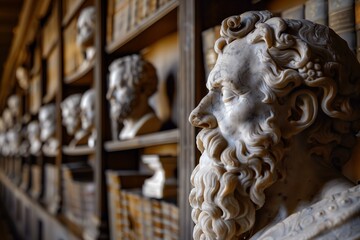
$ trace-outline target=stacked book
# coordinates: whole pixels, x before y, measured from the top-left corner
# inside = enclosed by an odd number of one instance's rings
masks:
[[[15,158],[14,161],[14,165],[15,163],[14,168],[15,166],[14,172],[15,170],[14,177],[15,179],[14,180],[16,184],[20,184],[21,180],[21,176],[22,162],[21,158]]]
[[[41,166],[40,166],[36,164],[32,164],[31,167],[31,196],[36,199],[37,199],[40,197],[42,190],[42,177]]]
[[[24,163],[22,168],[22,172],[21,183],[20,188],[25,191],[27,191],[29,187],[30,183],[30,167],[31,165],[27,163]]]
[[[203,31],[202,34],[202,44],[204,64],[205,69],[205,73],[206,79],[213,68],[216,62],[217,58],[217,54],[214,49],[214,46],[216,41],[220,36],[220,31],[221,27],[222,26],[218,25],[216,26]]]
[[[55,165],[47,163],[44,167],[44,180],[45,178],[44,185],[44,193],[43,200],[44,204],[48,207],[52,206],[56,200],[55,197],[57,197],[58,193],[58,173]]]
[[[359,6],[359,1],[349,0],[345,0],[341,1],[337,0],[309,0],[304,3],[306,4],[301,4],[289,9],[284,10],[281,14],[281,17],[285,18],[294,19],[305,19],[321,24],[329,26],[333,30],[348,43],[349,48],[355,53],[356,51],[358,54],[358,59],[360,59],[359,55],[360,52],[355,49],[359,49],[359,44],[360,40],[356,37],[356,30],[360,28],[355,25],[360,22],[360,11],[358,10]]]
[[[165,239],[178,239],[178,208],[176,205],[162,201],[142,196],[141,192],[141,188],[144,181],[149,176],[140,172],[120,171],[114,171],[110,170],[105,174],[107,175],[108,195],[109,206],[110,224],[111,239],[138,239],[152,239],[156,240]]]
[[[166,7],[169,2],[172,2],[176,0],[110,0],[109,3],[109,21],[112,26],[112,36],[110,36],[110,41],[114,39],[121,38],[128,32],[134,29],[138,26],[144,23],[147,19],[155,14],[163,8]]]
[[[84,162],[79,162],[75,163],[64,164],[62,168],[63,194],[63,212],[66,218],[80,226],[85,226],[90,218],[94,214],[95,208],[95,188],[93,176],[93,170],[90,165]]]

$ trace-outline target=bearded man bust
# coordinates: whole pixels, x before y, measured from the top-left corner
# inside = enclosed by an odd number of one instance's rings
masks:
[[[193,235],[194,239],[360,239],[360,188],[341,174],[341,168],[349,159],[357,140],[356,135],[360,129],[360,65],[344,41],[329,28],[306,20],[291,20],[274,17],[267,11],[254,11],[227,18],[221,23],[221,37],[214,43],[218,59],[207,80],[208,93],[190,115],[190,121],[194,126],[202,128],[197,137],[197,145],[202,154],[199,163],[192,173],[191,182],[194,187],[189,198],[192,209],[192,217],[195,224]]]
[[[118,137],[120,140],[131,139],[137,136],[153,132],[160,130],[162,123],[155,113],[153,109],[149,104],[149,98],[156,92],[157,88],[158,80],[155,67],[149,62],[144,59],[141,55],[135,54],[117,59],[110,64],[109,69],[110,70],[109,83],[107,94],[107,98],[110,104],[110,118],[123,125]]]

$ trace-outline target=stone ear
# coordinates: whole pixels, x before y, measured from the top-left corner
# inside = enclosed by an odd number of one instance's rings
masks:
[[[315,94],[309,90],[299,90],[291,95],[287,107],[287,113],[288,111],[287,119],[285,119],[282,129],[283,137],[288,138],[301,132],[313,124],[315,120],[318,113],[318,102]]]

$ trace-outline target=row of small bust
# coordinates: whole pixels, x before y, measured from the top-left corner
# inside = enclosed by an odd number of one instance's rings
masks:
[[[156,115],[149,103],[149,99],[157,90],[158,81],[156,71],[153,65],[149,62],[143,59],[140,55],[134,54],[117,59],[109,67],[110,72],[108,89],[106,97],[110,105],[110,118],[118,125],[117,129],[121,128],[118,139],[120,140],[129,139],[139,135],[156,131],[161,128],[162,122]],[[63,124],[67,131],[68,135],[74,137],[68,146],[73,146],[83,144],[87,141],[88,146],[93,147],[95,143],[96,133],[94,124],[95,120],[95,103],[96,99],[94,90],[90,89],[81,96],[81,94],[74,94],[67,97],[61,104]]]
[[[162,124],[161,120],[158,118],[149,104],[149,98],[156,92],[158,79],[154,66],[139,55],[134,54],[117,59],[109,67],[110,72],[107,96],[110,106],[110,114],[112,121],[116,121],[120,129],[119,140],[129,139],[139,135],[156,131],[160,129]],[[20,114],[20,100],[18,96],[14,95],[8,99],[8,108],[4,110],[3,117],[0,121],[0,152],[4,155],[22,155],[29,152],[34,155],[38,155],[42,149],[45,152],[57,152],[59,144],[55,136],[56,128],[56,109],[55,104],[48,104],[41,107],[39,111],[38,120],[33,120],[25,126],[21,127]],[[82,94],[78,93],[66,97],[61,104],[62,123],[66,129],[68,134],[72,139],[69,144],[70,148],[79,145],[86,144],[90,147],[94,147],[96,138],[95,119],[96,112],[95,107],[96,98],[94,89],[90,89]]]

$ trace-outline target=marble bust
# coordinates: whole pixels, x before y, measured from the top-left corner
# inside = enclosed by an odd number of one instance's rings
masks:
[[[79,46],[82,52],[84,57],[84,61],[80,67],[84,67],[88,65],[89,63],[93,61],[95,54],[94,38],[95,34],[95,30],[96,12],[95,7],[91,6],[83,9],[80,14],[77,23],[77,43]]]
[[[93,89],[88,89],[83,95],[81,99],[80,106],[81,125],[81,129],[82,133],[81,134],[84,139],[87,139],[87,143],[89,147],[95,147],[96,136],[95,119],[95,90]]]
[[[8,98],[7,103],[13,119],[15,125],[19,124],[21,121],[20,116],[21,118],[21,103],[20,98],[19,96],[14,94],[15,95],[12,95]]]
[[[64,99],[60,106],[62,111],[62,123],[65,127],[68,135],[73,137],[74,138],[70,141],[69,146],[73,147],[79,144],[82,144],[82,140],[84,137],[84,131],[82,131],[81,124],[80,116],[81,110],[80,106],[81,100],[81,94],[73,94]]]
[[[306,20],[291,20],[274,17],[267,11],[254,11],[227,18],[221,23],[221,37],[215,42],[215,49],[219,56],[216,63],[207,80],[208,92],[188,118],[194,126],[202,128],[197,137],[197,147],[202,152],[199,163],[191,175],[192,188],[189,198],[192,209],[192,218],[195,223],[193,234],[194,239],[360,239],[360,186],[356,186],[341,174],[340,169],[348,160],[357,141],[356,136],[360,128],[360,65],[344,41],[329,28]]]
[[[32,120],[27,126],[27,132],[28,142],[30,143],[30,147],[29,150],[31,154],[35,156],[39,156],[41,151],[41,148],[42,144],[40,138],[40,129],[39,122],[36,120]]]
[[[110,111],[111,118],[117,121],[123,125],[119,135],[119,140],[130,139],[139,135],[157,131],[160,129],[162,123],[156,115],[149,104],[149,97],[156,92],[158,79],[157,80],[156,70],[152,64],[144,59],[139,55],[134,54],[120,58],[111,63],[109,67],[110,72],[109,81],[109,85],[107,94],[107,98],[110,103]]]
[[[47,154],[52,154],[56,153],[59,147],[59,144],[57,139],[56,138],[56,110],[55,103],[54,105],[53,103],[42,106],[39,111],[39,116],[40,138],[43,144],[42,149],[43,152]]]
[[[3,119],[1,117],[0,120],[0,154],[3,155],[4,155],[4,150],[6,147],[6,126]]]

